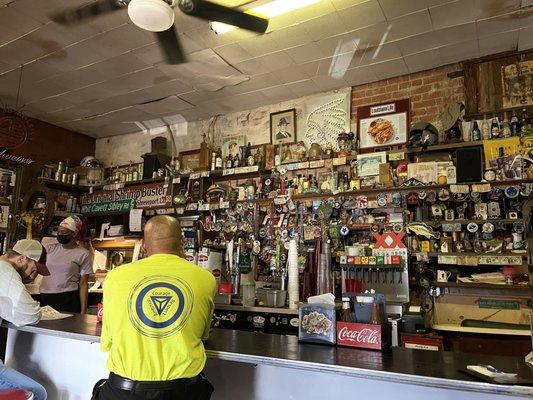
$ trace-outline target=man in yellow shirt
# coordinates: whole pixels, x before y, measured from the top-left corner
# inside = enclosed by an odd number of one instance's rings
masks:
[[[148,257],[117,268],[108,273],[104,285],[104,311],[101,338],[101,349],[110,353],[106,366],[110,371],[109,379],[96,385],[93,395],[93,400],[149,399],[154,400],[200,400],[209,399],[213,390],[211,384],[201,375],[206,361],[206,357],[203,342],[208,337],[214,305],[213,300],[216,284],[212,274],[182,258],[181,233],[178,221],[170,216],[155,216],[147,222],[144,232],[144,249]]]

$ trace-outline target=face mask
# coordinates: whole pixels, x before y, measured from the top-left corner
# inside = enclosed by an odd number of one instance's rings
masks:
[[[67,234],[58,234],[57,237],[57,241],[61,244],[66,244],[70,242],[70,236]]]

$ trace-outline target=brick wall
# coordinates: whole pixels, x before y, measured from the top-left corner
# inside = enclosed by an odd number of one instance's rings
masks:
[[[408,98],[411,100],[411,122],[423,121],[431,121],[435,119],[444,105],[452,101],[465,101],[463,77],[451,79],[447,77],[448,73],[462,69],[461,64],[452,64],[443,67],[401,76],[371,83],[353,87],[352,92],[352,116],[355,121],[358,107],[373,104]]]

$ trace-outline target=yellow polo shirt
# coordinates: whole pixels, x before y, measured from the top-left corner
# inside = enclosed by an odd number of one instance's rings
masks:
[[[202,340],[208,337],[214,305],[213,300],[216,285],[213,274],[177,256],[168,254],[157,254],[130,264],[123,265],[109,272],[104,282],[103,319],[101,339],[101,350],[110,352],[106,367],[113,373],[133,380],[156,381],[193,377],[199,374],[204,368],[206,357]]]

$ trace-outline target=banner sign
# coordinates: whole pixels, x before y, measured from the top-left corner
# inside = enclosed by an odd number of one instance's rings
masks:
[[[81,199],[82,213],[106,213],[105,209],[108,208],[110,212],[127,212],[131,209],[143,209],[166,208],[172,206],[172,201],[170,189],[170,185],[163,183],[155,183],[141,186],[132,186],[108,191],[104,190],[96,191],[91,194],[84,194]]]

